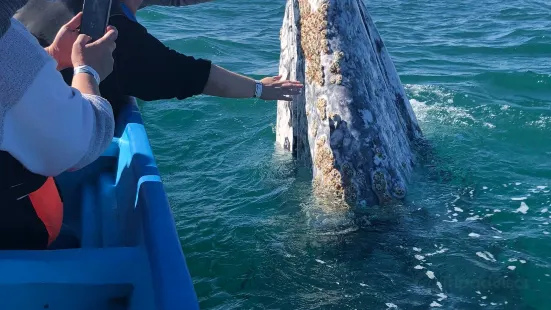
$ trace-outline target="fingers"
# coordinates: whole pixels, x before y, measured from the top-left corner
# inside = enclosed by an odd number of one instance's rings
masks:
[[[280,95],[277,100],[290,101],[291,101],[294,99],[290,96],[288,96]]]
[[[118,36],[118,30],[113,26],[108,26],[106,30],[106,31],[105,35],[93,43],[92,44],[96,45],[100,45],[105,43],[109,44],[112,53],[114,51],[116,47],[116,43],[115,42]]]
[[[286,81],[281,85],[279,86],[282,88],[303,88],[303,85],[297,82],[298,83],[288,82],[290,81]]]
[[[85,47],[87,43],[91,41],[91,37],[87,35],[83,34],[80,34],[77,38],[74,44],[77,44],[84,48]]]
[[[118,37],[118,31],[116,28],[116,27],[109,25],[106,29],[106,34],[101,38],[100,39],[115,41]]]
[[[74,30],[73,31],[79,28],[80,24],[81,24],[83,12],[80,12],[72,18],[69,22],[64,25],[64,26],[70,30]]]
[[[118,32],[116,28],[112,26],[108,26],[106,30],[106,32],[103,37],[99,38],[98,40],[93,43],[98,45],[102,44],[107,41],[111,41],[113,42],[117,39],[118,35]]]
[[[109,31],[113,30],[117,32],[117,38],[118,36],[118,30],[116,29],[117,28],[111,25],[108,25],[106,29],[106,35]]]

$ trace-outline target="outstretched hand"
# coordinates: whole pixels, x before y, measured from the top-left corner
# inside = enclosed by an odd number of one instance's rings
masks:
[[[277,76],[273,77],[268,77],[264,78],[260,81],[263,85],[262,89],[261,99],[266,100],[276,100],[293,101],[292,96],[300,94],[302,92],[303,86],[300,82],[296,81],[291,81],[287,80],[281,81],[281,76]]]
[[[61,27],[56,36],[52,44],[46,48],[46,51],[57,61],[58,65],[58,70],[63,70],[63,69],[71,67],[72,65],[71,57],[73,46],[79,35],[79,28],[81,23],[82,17],[82,12],[80,12],[75,16],[67,23]]]

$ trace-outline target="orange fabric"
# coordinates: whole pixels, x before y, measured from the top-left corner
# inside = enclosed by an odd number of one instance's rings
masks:
[[[52,177],[49,177],[42,187],[29,195],[32,204],[38,216],[44,224],[48,232],[49,236],[48,245],[50,245],[58,236],[61,229],[63,218],[63,204],[60,198],[58,190]]]

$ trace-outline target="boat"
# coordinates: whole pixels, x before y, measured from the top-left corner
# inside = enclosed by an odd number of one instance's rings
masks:
[[[92,164],[78,171],[65,173],[56,178],[64,204],[64,222],[59,241],[68,236],[78,241],[76,247],[60,247],[43,251],[0,251],[0,309],[35,309],[80,310],[94,309],[165,310],[199,309],[197,298],[176,229],[172,213],[135,98],[128,98],[128,102],[119,115],[116,124],[115,137],[106,152]]]

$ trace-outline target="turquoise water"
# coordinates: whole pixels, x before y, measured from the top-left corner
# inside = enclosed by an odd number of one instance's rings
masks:
[[[551,309],[551,160],[551,5],[542,0],[476,0],[452,1],[374,0],[367,3],[397,67],[425,135],[436,148],[441,166],[453,174],[443,178],[422,167],[415,175],[405,204],[392,210],[374,209],[369,215],[352,222],[328,217],[323,222],[312,210],[308,173],[296,173],[292,160],[275,146],[276,102],[211,98],[202,96],[187,100],[140,103],[173,211],[202,309]],[[151,8],[140,12],[139,19],[151,32],[171,47],[187,54],[210,59],[222,66],[256,78],[277,73],[279,54],[278,36],[284,10],[284,0],[218,0],[213,3],[178,9]]]

